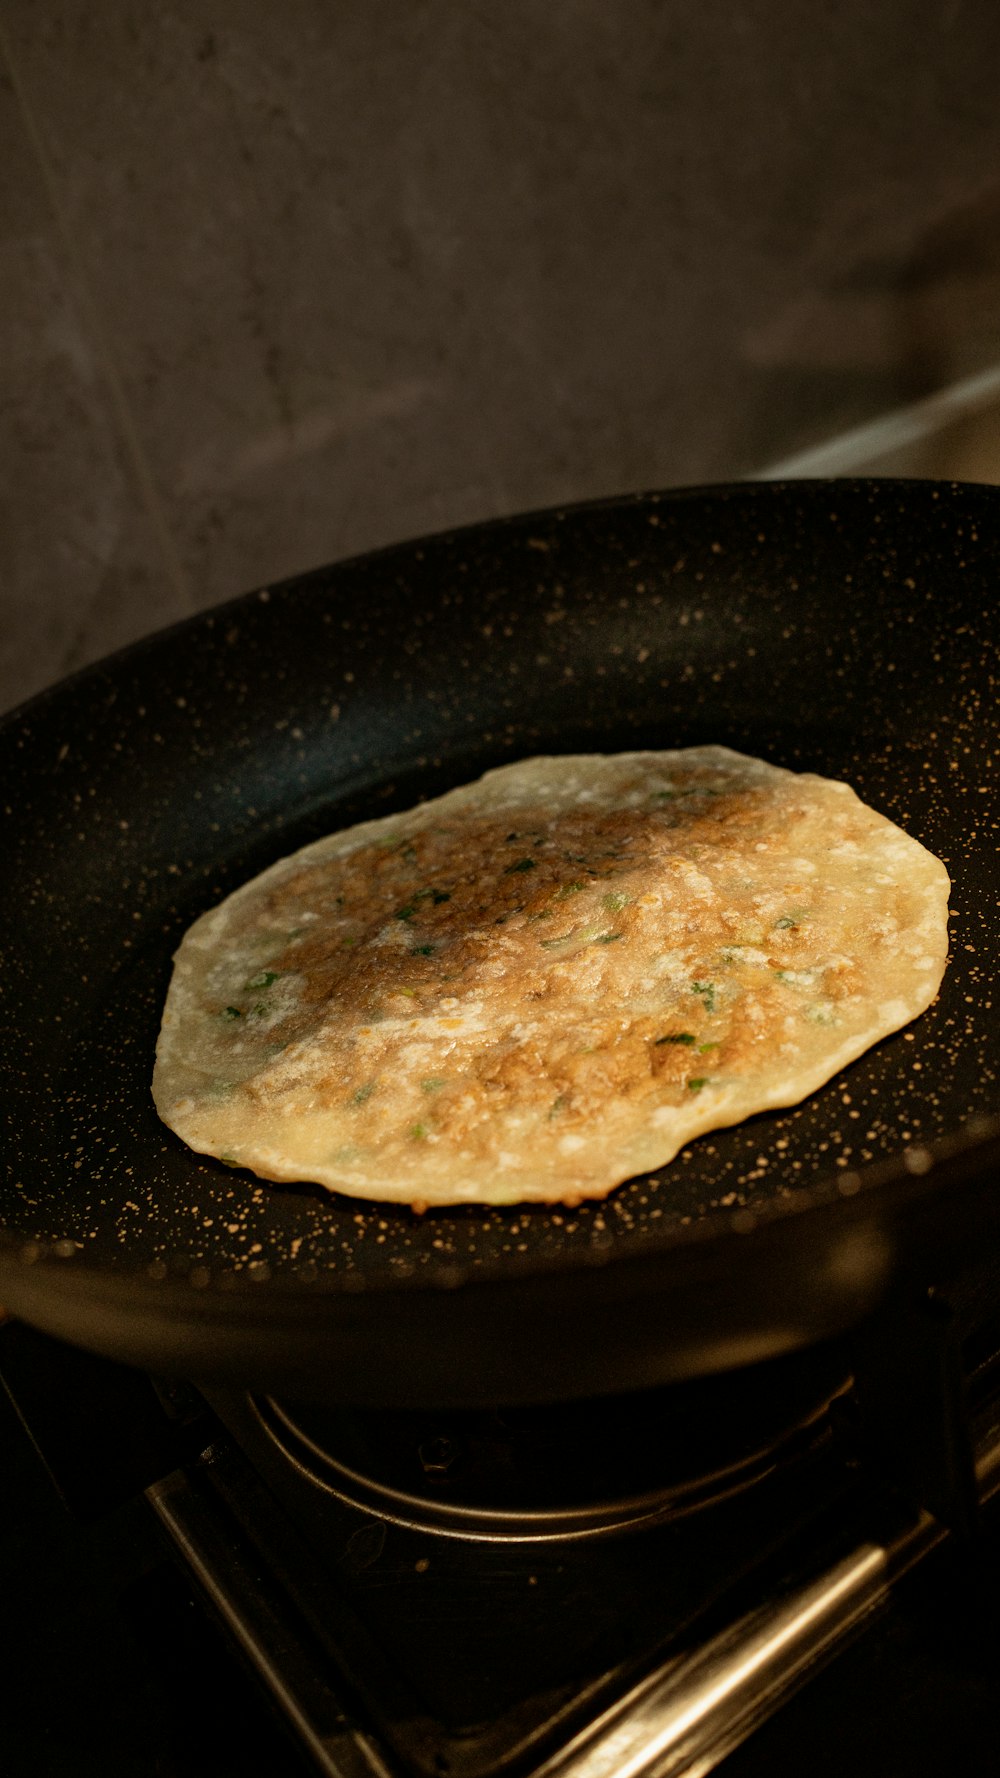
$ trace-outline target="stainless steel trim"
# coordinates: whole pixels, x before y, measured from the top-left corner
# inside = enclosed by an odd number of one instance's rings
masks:
[[[812,1663],[862,1617],[884,1592],[891,1555],[883,1546],[865,1544],[810,1586],[797,1590],[783,1604],[746,1617],[681,1665],[656,1675],[542,1767],[536,1778],[645,1778],[684,1774],[684,1778],[702,1778],[766,1716]],[[924,1517],[914,1529],[915,1535],[930,1540],[937,1533],[932,1521]]]
[[[203,1496],[184,1471],[178,1471],[147,1489],[146,1497],[201,1587],[325,1778],[397,1778],[396,1768],[388,1765],[372,1739],[354,1722],[321,1677],[319,1662],[280,1606],[269,1599],[266,1581],[255,1571],[220,1521],[210,1499]]]
[[[747,1615],[687,1659],[672,1663],[645,1680],[538,1768],[536,1778],[703,1778],[788,1696],[822,1657],[831,1653],[885,1597],[894,1581],[947,1535],[927,1513],[914,1514],[891,1541],[864,1543],[811,1581],[791,1590],[784,1599]],[[1000,1486],[1000,1429],[993,1427],[976,1460],[981,1500],[987,1500]]]
[[[865,465],[933,437],[958,419],[994,405],[1000,397],[1000,366],[994,365],[939,390],[924,399],[879,416],[847,432],[764,466],[743,479],[751,481],[843,476],[865,473]]]

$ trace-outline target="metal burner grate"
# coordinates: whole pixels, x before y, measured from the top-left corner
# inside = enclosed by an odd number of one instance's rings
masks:
[[[287,1461],[319,1488],[383,1520],[424,1532],[475,1540],[524,1542],[596,1538],[688,1514],[735,1496],[830,1436],[830,1399],[848,1384],[840,1369],[811,1354],[809,1365],[782,1366],[697,1386],[592,1402],[466,1412],[367,1413],[254,1398],[253,1407],[261,1426]]]

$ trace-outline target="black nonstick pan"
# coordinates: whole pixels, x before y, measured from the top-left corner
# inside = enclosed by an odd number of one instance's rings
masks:
[[[811,482],[647,495],[495,522],[348,562],[246,597],[147,640],[48,692],[8,719],[0,732],[4,899],[0,1300],[30,1322],[86,1346],[151,1368],[307,1396],[388,1405],[558,1399],[652,1385],[740,1365],[838,1334],[869,1312],[901,1277],[919,1286],[1000,1236],[1000,993],[997,976],[1000,740],[997,719],[1000,490],[913,482]],[[672,747],[711,740],[842,779],[945,859],[953,878],[952,958],[938,1003],[912,1027],[884,1041],[802,1105],[699,1140],[667,1168],[584,1207],[411,1212],[262,1182],[190,1153],[155,1117],[148,1085],[172,951],[192,918],[276,857],[339,825],[390,812],[528,753]]]

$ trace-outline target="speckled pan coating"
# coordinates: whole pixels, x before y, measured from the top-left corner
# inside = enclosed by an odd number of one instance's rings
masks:
[[[656,1261],[668,1289],[671,1263],[694,1232],[721,1235],[808,1204],[865,1195],[866,1169],[999,1111],[998,1064],[998,490],[941,484],[820,482],[639,497],[487,525],[339,565],[235,602],[151,639],[58,687],[8,719],[0,732],[6,910],[3,952],[1,1286],[25,1313],[57,1276],[112,1274],[140,1305],[163,1284],[238,1320],[249,1298],[317,1301],[577,1271],[581,1261]],[[806,1103],[693,1143],[670,1168],[577,1211],[473,1208],[425,1215],[331,1199],[320,1190],[275,1189],[191,1153],[157,1121],[148,1080],[172,951],[195,916],[275,858],[338,826],[396,810],[527,753],[673,747],[719,741],[786,766],[840,778],[944,860],[952,877],[952,959],[938,1003],[913,1027],[883,1042]]]

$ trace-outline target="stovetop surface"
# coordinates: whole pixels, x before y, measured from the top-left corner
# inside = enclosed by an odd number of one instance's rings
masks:
[[[577,1708],[588,1685],[598,1694],[608,1671],[643,1662],[662,1635],[663,1611],[704,1610],[703,1576],[711,1568],[720,1593],[736,1583],[754,1535],[772,1536],[785,1511],[778,1482],[708,1516],[693,1515],[619,1539],[549,1548],[504,1544],[479,1550],[474,1574],[459,1543],[392,1524],[334,1500],[326,1526],[340,1600],[340,1632],[352,1692],[364,1712],[371,1669],[349,1631],[356,1624],[394,1677],[389,1692],[409,1739],[391,1750],[402,1771],[459,1770],[503,1758],[522,1737],[527,1764],[534,1719]],[[133,1495],[85,1526],[70,1518],[8,1401],[0,1394],[0,1565],[4,1578],[5,1771],[15,1778],[37,1773],[235,1775],[297,1778],[311,1769],[198,1600],[195,1587],[170,1556],[146,1502]],[[992,1770],[1000,1633],[988,1579],[1000,1550],[1000,1515],[992,1511],[974,1565],[945,1548],[908,1576],[860,1637],[717,1769],[727,1778],[780,1773],[907,1770],[911,1774]],[[823,1448],[809,1459],[816,1485],[802,1532],[816,1538],[839,1487],[851,1494],[851,1479],[833,1484]],[[0,1332],[0,1362],[16,1341],[20,1371],[52,1363],[53,1344],[20,1328]],[[800,1486],[786,1511],[804,1517]],[[442,1731],[449,1765],[434,1760]],[[279,1517],[295,1522],[286,1500]],[[227,1446],[220,1430],[215,1459]]]
[[[265,1405],[251,1399],[212,1395],[212,1404],[239,1447],[220,1441],[204,1474],[216,1497],[240,1502],[270,1571],[291,1575],[313,1630],[397,1759],[429,1778],[445,1769],[456,1778],[473,1778],[533,1763],[682,1639],[688,1626],[733,1610],[744,1578],[761,1570],[773,1550],[786,1569],[793,1526],[807,1542],[821,1540],[823,1517],[841,1520],[852,1486],[824,1438],[808,1441],[796,1460],[706,1508],[617,1535],[520,1541],[515,1537],[473,1541],[391,1521],[367,1505],[318,1491],[311,1476],[281,1462],[270,1438]],[[456,1416],[408,1416],[414,1452],[442,1424],[452,1436]],[[262,1476],[282,1506],[278,1517],[257,1478]]]

